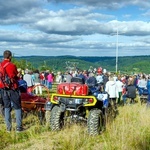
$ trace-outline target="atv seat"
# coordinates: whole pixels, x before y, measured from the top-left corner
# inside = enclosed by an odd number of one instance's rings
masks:
[[[84,84],[84,80],[83,82],[82,78],[78,77],[72,77],[71,82],[76,82],[82,84]]]

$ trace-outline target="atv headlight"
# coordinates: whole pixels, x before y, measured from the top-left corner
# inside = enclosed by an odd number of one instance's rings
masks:
[[[74,99],[74,103],[77,104],[82,104],[83,102],[83,100],[81,99]]]

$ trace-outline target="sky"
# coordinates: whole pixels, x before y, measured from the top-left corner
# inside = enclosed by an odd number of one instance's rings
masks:
[[[2,55],[4,50],[11,50],[14,56],[60,56],[64,55],[83,56],[133,56],[150,55],[150,0],[82,0],[12,0],[1,1],[0,2],[0,55]]]

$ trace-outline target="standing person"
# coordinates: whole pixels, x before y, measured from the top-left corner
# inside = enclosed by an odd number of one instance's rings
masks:
[[[130,98],[130,104],[133,104],[134,102],[135,97],[136,99],[136,88],[134,84],[133,85],[133,80],[128,80],[128,84],[126,88],[126,94],[127,92],[126,97],[129,98]]]
[[[37,96],[38,92],[41,96],[42,94],[42,87],[40,83],[40,75],[39,70],[35,70],[33,74],[34,74],[34,83],[36,87],[35,88],[35,93]]]
[[[55,81],[55,76],[54,72],[50,73],[52,74],[53,81]]]
[[[118,111],[117,108],[116,99],[118,98],[118,94],[116,81],[114,81],[114,77],[111,75],[110,74],[109,81],[106,83],[105,92],[107,92],[109,96],[110,101],[111,100],[112,101],[116,112]]]
[[[86,81],[87,86],[88,84],[89,90],[89,94],[94,94],[96,92],[100,92],[100,87],[97,83],[96,76],[95,78],[94,73],[91,72],[89,75],[89,77]]]
[[[120,104],[122,96],[123,88],[123,84],[120,77],[118,77],[118,80],[116,82],[118,94],[118,99],[117,103]]]
[[[66,79],[66,83],[70,83],[71,81],[72,77],[70,73],[71,72],[66,72],[65,79]]]
[[[23,79],[22,69],[20,68],[17,69],[18,73],[18,77],[21,79]]]
[[[126,93],[126,82],[125,81],[121,81],[123,82],[122,95],[123,105],[126,105],[126,98],[127,100]]]
[[[147,103],[147,107],[150,108],[150,77],[149,75],[147,82],[147,86],[148,94]]]
[[[44,73],[44,82],[46,87],[48,88],[48,78],[47,78],[49,74],[49,70],[46,70]]]
[[[84,85],[86,81],[85,75],[84,77],[83,72],[83,71],[79,71],[79,73],[77,77],[81,78],[83,83]]]
[[[145,75],[142,75],[138,82],[138,84],[137,84],[139,92],[139,95],[140,97],[143,93],[144,89],[146,89],[147,84],[147,80]]]
[[[104,91],[103,86],[103,74],[101,73],[97,73],[96,79],[97,81],[98,86],[99,85],[101,92],[103,92]]]
[[[47,77],[48,83],[48,89],[52,89],[53,77],[52,73],[50,71]]]
[[[40,84],[43,85],[44,85],[44,79],[45,81],[44,76],[44,72],[40,72]]]
[[[21,100],[20,93],[18,87],[18,73],[16,65],[11,62],[12,56],[12,55],[11,51],[7,50],[5,50],[3,54],[4,59],[1,63],[2,67],[7,63],[9,64],[5,67],[5,71],[10,80],[10,84],[9,88],[6,88],[0,87],[2,90],[2,99],[4,104],[5,118],[7,132],[10,132],[12,129],[11,114],[12,106],[15,110],[16,120],[16,131],[19,132],[23,130],[22,125],[22,115],[21,104]]]
[[[56,82],[57,84],[62,83],[62,79],[63,81],[62,76],[61,72],[58,72],[56,76]]]
[[[109,80],[109,76],[107,72],[105,74],[104,72],[103,79],[103,89],[105,92],[105,88],[106,84]]]
[[[96,79],[98,84],[101,84],[102,86],[103,82],[103,74],[101,73],[97,73]]]
[[[31,94],[32,94],[32,87],[34,86],[34,82],[31,74],[30,73],[30,72],[27,68],[25,71],[25,75],[23,77],[23,81],[24,79],[27,83],[28,93]]]

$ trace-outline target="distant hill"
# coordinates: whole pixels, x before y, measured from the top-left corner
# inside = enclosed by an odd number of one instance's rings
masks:
[[[115,57],[89,57],[85,56],[85,57],[70,56],[66,55],[68,56],[29,56],[19,57],[15,57],[16,60],[26,60],[24,61],[29,62],[32,64],[33,68],[38,68],[42,66],[48,66],[53,70],[57,71],[58,70],[65,71],[66,69],[66,67],[75,67],[86,70],[90,68],[91,67],[96,68],[101,66],[101,67],[106,69],[110,71],[114,71],[115,73],[116,59]],[[125,57],[119,57],[118,60],[118,70],[122,72],[134,72],[132,73],[139,72],[150,73],[150,56],[129,56]]]

